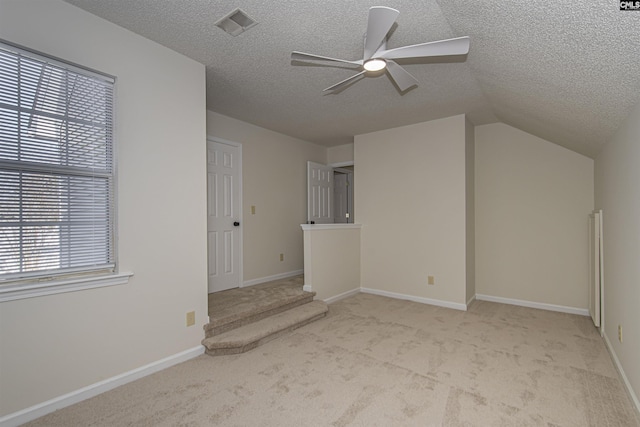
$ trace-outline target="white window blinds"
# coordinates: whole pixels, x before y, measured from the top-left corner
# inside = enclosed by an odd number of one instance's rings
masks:
[[[114,245],[113,134],[113,93],[114,79],[0,42],[0,281],[99,270],[113,270],[115,261]]]

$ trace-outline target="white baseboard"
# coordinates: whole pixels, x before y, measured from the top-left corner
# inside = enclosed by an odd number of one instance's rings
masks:
[[[356,288],[349,291],[330,297],[324,300],[325,303],[330,304],[332,303],[351,296],[357,294],[361,292],[361,288]]]
[[[110,378],[33,406],[5,416],[0,418],[0,427],[11,427],[18,426],[55,411],[82,401],[141,378],[204,354],[204,346],[198,346],[191,349],[187,350],[138,368]]]
[[[559,305],[535,302],[492,296],[480,294],[476,294],[475,299],[477,300],[501,303],[506,304],[538,309],[553,311],[586,316],[589,316],[588,309],[564,306]]]
[[[415,302],[449,308],[464,311],[466,311],[466,304],[457,303],[446,301],[420,297],[397,293],[367,288],[360,288],[361,292],[371,294],[383,296],[397,299],[408,300]]]
[[[312,285],[310,284],[305,284],[303,287],[303,291],[308,292],[312,292]]]
[[[622,378],[629,396],[634,404],[638,412],[640,412],[640,401],[637,396],[630,383],[624,371],[612,345],[606,333],[604,333],[603,336],[607,349],[619,373]]]
[[[242,287],[246,287],[268,282],[287,278],[304,274],[304,269],[299,269],[301,270],[296,270],[265,277],[244,281]]]

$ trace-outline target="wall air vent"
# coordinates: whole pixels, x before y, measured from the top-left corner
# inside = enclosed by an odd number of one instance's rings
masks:
[[[215,25],[217,26],[232,36],[236,36],[256,25],[257,25],[257,22],[247,15],[245,12],[238,8],[216,22]]]

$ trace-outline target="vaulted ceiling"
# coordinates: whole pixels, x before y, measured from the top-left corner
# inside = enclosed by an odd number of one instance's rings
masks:
[[[465,113],[475,125],[502,122],[593,158],[640,98],[640,11],[620,11],[619,0],[594,0],[587,2],[566,2],[546,0],[388,0],[383,2],[331,0],[65,0],[206,65],[207,109],[288,135],[327,146],[352,142],[354,135]],[[343,59],[361,59],[369,7],[381,5],[401,11],[388,43],[388,48],[469,35],[471,48],[464,62],[437,63],[430,61],[403,62],[403,66],[421,83],[402,95],[385,75],[363,79],[338,94],[323,94],[323,89],[354,74],[354,70],[292,64],[290,54],[295,50]],[[238,6],[259,24],[234,38],[213,24]]]

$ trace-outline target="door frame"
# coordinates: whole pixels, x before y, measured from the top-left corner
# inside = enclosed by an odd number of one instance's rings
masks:
[[[604,256],[603,252],[604,248],[603,239],[603,214],[602,210],[594,210],[589,216],[589,294],[589,313],[593,319],[595,325],[599,330],[602,337],[604,333]],[[594,305],[594,313],[591,312],[592,305]]]
[[[355,223],[355,160],[339,162],[330,163],[329,165],[335,169],[339,169],[345,167],[353,166],[354,170],[350,172],[352,177],[351,188],[351,202],[352,202],[350,215],[351,223]]]
[[[349,216],[346,223],[354,223],[354,191],[353,185],[354,181],[354,171],[337,167],[333,167],[334,179],[334,189],[335,187],[335,179],[336,173],[346,175],[348,180],[347,197],[347,203]],[[336,194],[334,190],[333,200],[334,198],[334,209],[336,205],[335,201],[336,197]],[[336,223],[336,217],[334,214],[334,223]]]
[[[239,288],[244,287],[243,272],[243,232],[244,226],[243,203],[243,180],[242,157],[242,144],[217,137],[211,136],[207,136],[206,142],[218,143],[232,146],[238,149],[238,155],[239,159],[238,164],[239,177],[238,186],[238,190],[239,216],[241,225],[239,228],[239,258],[238,262],[239,274]],[[207,247],[207,266],[209,262],[209,252]],[[207,189],[206,196],[208,200],[209,195]],[[205,157],[205,161],[207,161],[206,156]],[[207,234],[208,232],[208,226],[207,228]]]

